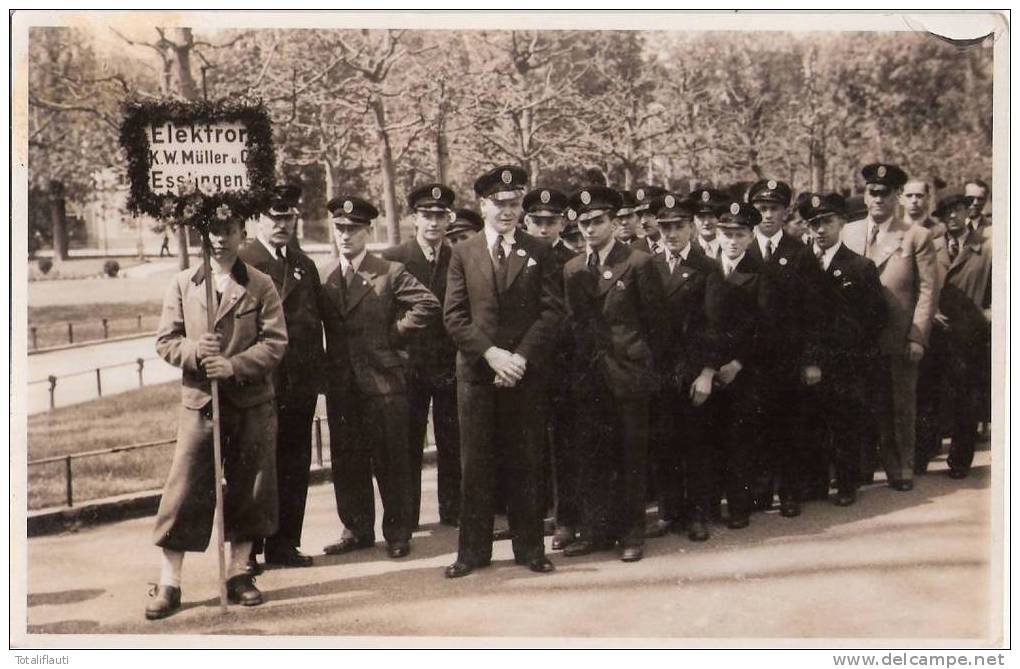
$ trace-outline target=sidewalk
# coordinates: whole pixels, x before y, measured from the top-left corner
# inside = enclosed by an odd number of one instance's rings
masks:
[[[863,490],[857,505],[844,509],[823,502],[807,503],[800,519],[783,519],[775,512],[754,515],[750,529],[734,532],[716,524],[711,541],[698,545],[676,535],[649,541],[644,561],[625,565],[608,553],[571,559],[552,553],[557,572],[539,576],[513,564],[510,541],[496,543],[493,566],[453,582],[443,577],[442,568],[454,559],[458,530],[436,524],[435,469],[427,469],[423,489],[422,529],[416,533],[409,558],[388,560],[381,538],[374,548],[343,556],[323,557],[321,548],[339,535],[331,485],[311,488],[302,549],[316,557],[313,569],[269,570],[257,580],[268,602],[250,610],[232,605],[225,616],[218,613],[215,550],[189,556],[185,563],[182,612],[160,622],[144,621],[147,583],[158,578],[158,553],[151,543],[152,518],[144,518],[28,541],[28,630],[39,634],[178,634],[505,637],[504,644],[519,645],[511,637],[647,637],[680,639],[673,644],[716,643],[727,637],[761,638],[766,646],[788,637],[887,640],[930,637],[946,643],[989,636],[989,611],[1002,608],[991,602],[989,452],[981,451],[970,479],[950,481],[942,460],[906,494],[876,484]],[[152,643],[179,646],[181,641],[167,636]],[[228,643],[211,636],[198,644]],[[123,646],[123,638],[109,638],[110,645]],[[60,636],[44,642],[59,646]]]

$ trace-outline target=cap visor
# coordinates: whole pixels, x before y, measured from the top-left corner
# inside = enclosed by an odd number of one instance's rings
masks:
[[[620,217],[629,215],[633,213],[636,213],[637,209],[635,208],[621,208],[616,211],[615,216]]]
[[[595,209],[597,210],[592,210],[579,214],[577,220],[579,222],[590,220],[598,217],[609,211],[604,209]]]
[[[497,191],[487,196],[489,199],[497,201],[503,201],[520,198],[524,190],[520,189],[514,189],[512,190],[505,190]]]
[[[415,207],[415,211],[442,212],[446,212],[450,210],[450,209],[439,203],[427,203]]]

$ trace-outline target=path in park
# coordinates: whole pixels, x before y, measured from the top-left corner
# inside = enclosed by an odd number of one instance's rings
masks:
[[[168,619],[151,623],[143,619],[148,583],[158,578],[158,551],[151,543],[151,517],[28,541],[27,619],[29,632],[89,634],[183,634],[498,637],[675,637],[675,644],[718,643],[724,637],[876,639],[895,647],[893,639],[930,638],[945,642],[989,637],[992,611],[1003,607],[991,599],[989,451],[982,451],[971,478],[954,482],[945,475],[944,458],[906,494],[880,484],[865,488],[857,505],[844,509],[822,502],[808,503],[799,519],[783,519],[775,512],[755,515],[749,529],[735,532],[715,525],[711,541],[698,545],[676,535],[649,541],[643,561],[626,565],[607,553],[572,559],[552,553],[557,572],[539,576],[513,564],[509,540],[496,543],[493,566],[456,581],[443,578],[442,569],[454,559],[457,530],[436,525],[435,469],[426,470],[422,531],[416,532],[410,557],[387,560],[381,541],[372,549],[334,557],[322,556],[321,548],[340,534],[330,485],[318,485],[310,493],[303,549],[316,557],[313,569],[271,570],[257,579],[268,601],[250,610],[232,605],[224,616],[218,612],[215,550],[189,556],[185,563],[182,611]],[[167,636],[152,643],[179,647],[180,642]],[[333,640],[332,645],[359,645],[352,640]],[[386,643],[419,645],[413,639]],[[216,636],[197,643],[216,644]]]
[[[155,357],[154,336],[148,336],[32,355],[27,357],[27,378],[29,382],[24,400],[29,415],[49,410],[49,385],[45,380],[50,374],[58,377],[54,395],[56,408],[95,399],[98,395],[95,369],[113,365],[117,366],[101,370],[102,395],[106,396],[137,389],[139,384],[137,358],[144,358],[143,377],[145,386],[180,379],[180,370]]]

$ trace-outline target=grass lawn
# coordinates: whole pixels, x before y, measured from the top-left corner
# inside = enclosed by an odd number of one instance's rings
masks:
[[[180,389],[178,381],[153,386],[31,416],[28,422],[28,460],[33,460],[66,454],[175,438]],[[166,445],[125,453],[117,453],[72,461],[74,499],[79,501],[156,488],[164,483],[174,446]],[[51,463],[28,468],[28,509],[36,509],[65,503],[64,462]]]
[[[68,343],[67,322],[72,323],[74,343],[104,339],[102,319],[107,318],[107,333],[110,338],[141,332],[151,332],[157,328],[162,307],[160,299],[150,301],[100,304],[87,303],[67,305],[28,306],[28,349],[56,346]],[[36,327],[35,341],[31,335],[31,327]],[[140,331],[138,315],[142,315]]]

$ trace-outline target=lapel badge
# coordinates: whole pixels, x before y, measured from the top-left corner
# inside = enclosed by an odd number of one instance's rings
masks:
[[[581,192],[580,197],[581,202],[585,205],[591,204],[591,197],[590,193],[586,190]]]
[[[680,277],[685,279],[689,277],[689,272],[683,272]]]
[[[782,256],[779,260],[779,264],[783,266],[787,265],[789,263],[788,262],[787,258],[783,257]]]
[[[609,280],[612,279],[612,272],[609,270],[605,270],[602,276],[605,280]]]
[[[302,279],[302,272],[300,268],[296,267],[295,266],[293,273],[294,278],[298,280]]]
[[[543,190],[540,194],[540,201],[544,204],[548,204],[550,201],[550,194],[548,190]]]
[[[623,281],[622,280],[618,280],[616,284],[617,288],[618,288],[622,290],[626,287]]]
[[[517,251],[517,255],[521,257],[525,257],[526,255],[526,251],[523,249],[518,249]]]
[[[432,197],[437,200],[442,199],[442,190],[437,186],[432,188],[431,193]]]
[[[505,184],[511,184],[513,179],[512,175],[510,170],[503,170],[501,174],[501,181]]]
[[[837,269],[835,271],[834,269],[833,275],[838,278],[838,276],[839,278],[842,274],[841,270]]]

